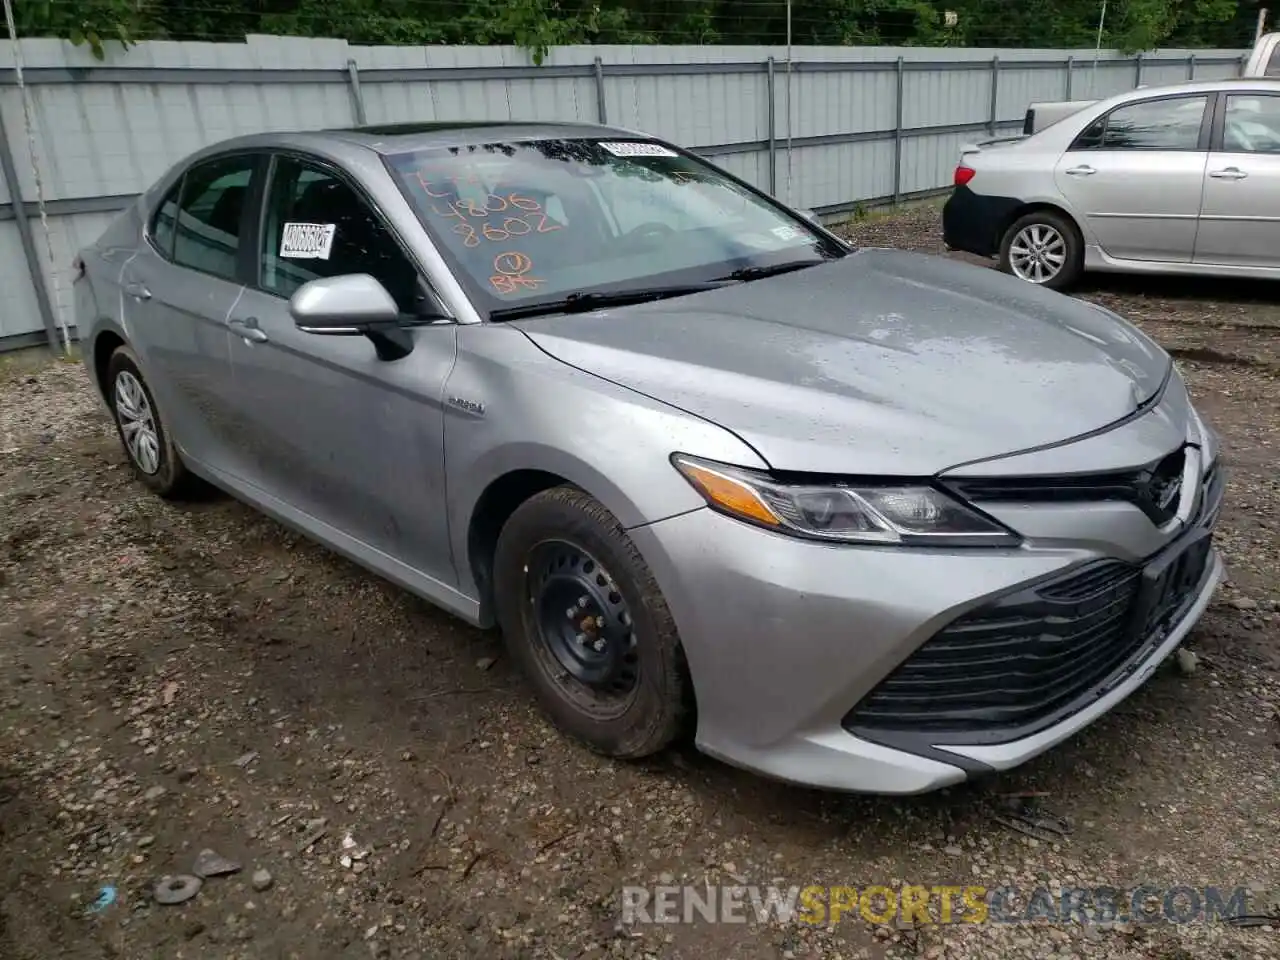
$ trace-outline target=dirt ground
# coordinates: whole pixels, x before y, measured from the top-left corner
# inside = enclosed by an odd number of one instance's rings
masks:
[[[912,800],[830,795],[767,782],[684,750],[636,766],[603,761],[560,738],[543,720],[492,636],[471,629],[223,497],[171,506],[132,482],[110,424],[77,364],[18,357],[0,359],[0,958],[509,958],[668,957],[695,960],[788,960],[792,958],[1280,958],[1280,923],[1244,929],[1225,923],[877,926],[851,916],[834,926],[768,923],[618,926],[621,887],[661,883],[966,884],[1248,887],[1251,913],[1280,912],[1280,453],[1280,286],[1132,278],[1093,281],[1083,294],[1128,315],[1176,352],[1200,407],[1223,434],[1233,464],[1220,538],[1230,577],[1187,646],[1199,656],[1193,670],[1170,663],[1108,717],[1024,768],[983,782]],[[1075,827],[1061,843],[1039,842],[997,824],[989,815],[1003,793],[1041,791],[1043,805]],[[937,210],[924,208],[851,226],[859,242],[939,251]],[[208,879],[193,900],[172,907],[152,900],[157,877],[188,872],[204,847],[243,864],[239,873]]]

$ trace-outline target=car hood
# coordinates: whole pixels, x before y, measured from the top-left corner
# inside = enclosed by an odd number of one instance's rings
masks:
[[[1129,324],[1089,304],[984,268],[942,258],[893,250],[863,249],[839,260],[792,273],[636,306],[524,320],[518,324],[539,347],[564,362],[714,422],[736,433],[777,470],[864,475],[926,476],[957,465],[1052,444],[1106,427],[1128,416],[1159,391],[1172,361],[1160,348]]]

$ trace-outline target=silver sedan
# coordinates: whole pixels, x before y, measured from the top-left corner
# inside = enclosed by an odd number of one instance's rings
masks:
[[[1050,105],[1061,118],[1030,136],[991,141],[965,152],[955,172],[955,188],[944,210],[944,240],[950,248],[998,258],[1001,268],[1021,279],[1059,289],[1069,287],[1086,270],[1280,278],[1280,79],[1236,79],[1140,89],[1097,102]]]
[[[512,657],[559,728],[612,758],[651,755],[688,731],[705,752],[767,775],[833,789],[920,793],[1025,761],[1090,723],[1142,684],[1199,619],[1222,572],[1211,538],[1223,487],[1216,434],[1200,420],[1167,353],[1115,314],[977,267],[893,250],[858,250],[720,169],[662,141],[618,129],[540,125],[442,125],[251,137],[218,144],[177,165],[80,256],[76,298],[85,359],[139,480],[167,498],[209,482],[475,625],[499,624]]]

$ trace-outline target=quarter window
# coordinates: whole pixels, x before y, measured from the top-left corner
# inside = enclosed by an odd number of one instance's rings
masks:
[[[417,268],[411,263],[381,219],[350,186],[332,174],[290,158],[278,158],[270,185],[264,225],[260,283],[265,290],[288,298],[303,284],[316,279],[358,273],[370,274],[386,288],[404,313],[413,313],[422,296]]]
[[[181,177],[161,202],[153,220],[151,234],[154,245],[167,259],[173,257],[179,195],[183,184]]]
[[[1072,145],[1072,149],[1135,150],[1164,150],[1189,151],[1197,149],[1207,101],[1205,96],[1168,98],[1138,102],[1117,108],[1085,129]]]
[[[1242,94],[1227,96],[1223,135],[1223,150],[1228,152],[1280,154],[1280,97],[1261,94]]]
[[[243,215],[255,161],[253,157],[238,156],[210,161],[193,168],[184,179],[177,213],[174,262],[228,280],[237,280],[236,267],[242,232]]]

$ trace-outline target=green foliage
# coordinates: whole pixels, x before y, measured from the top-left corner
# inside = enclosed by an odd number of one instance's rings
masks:
[[[147,33],[150,25],[149,0],[78,0],[74,3],[67,3],[62,0],[32,0],[26,3],[18,2],[14,5],[15,23],[19,36],[63,36],[78,46],[87,46],[97,60],[105,58],[105,43],[114,41],[127,48]]]
[[[62,36],[102,57],[109,41],[128,46],[141,39],[238,41],[247,33],[344,38],[355,44],[498,44],[522,46],[539,65],[556,45],[601,43],[780,44],[786,41],[786,0],[769,3],[762,0],[19,0],[15,6],[20,36]],[[793,0],[791,24],[795,44],[1032,47],[1094,47],[1097,37],[1102,0]],[[1166,46],[1245,46],[1251,41],[1258,0],[1108,0],[1102,46],[1132,52]]]

